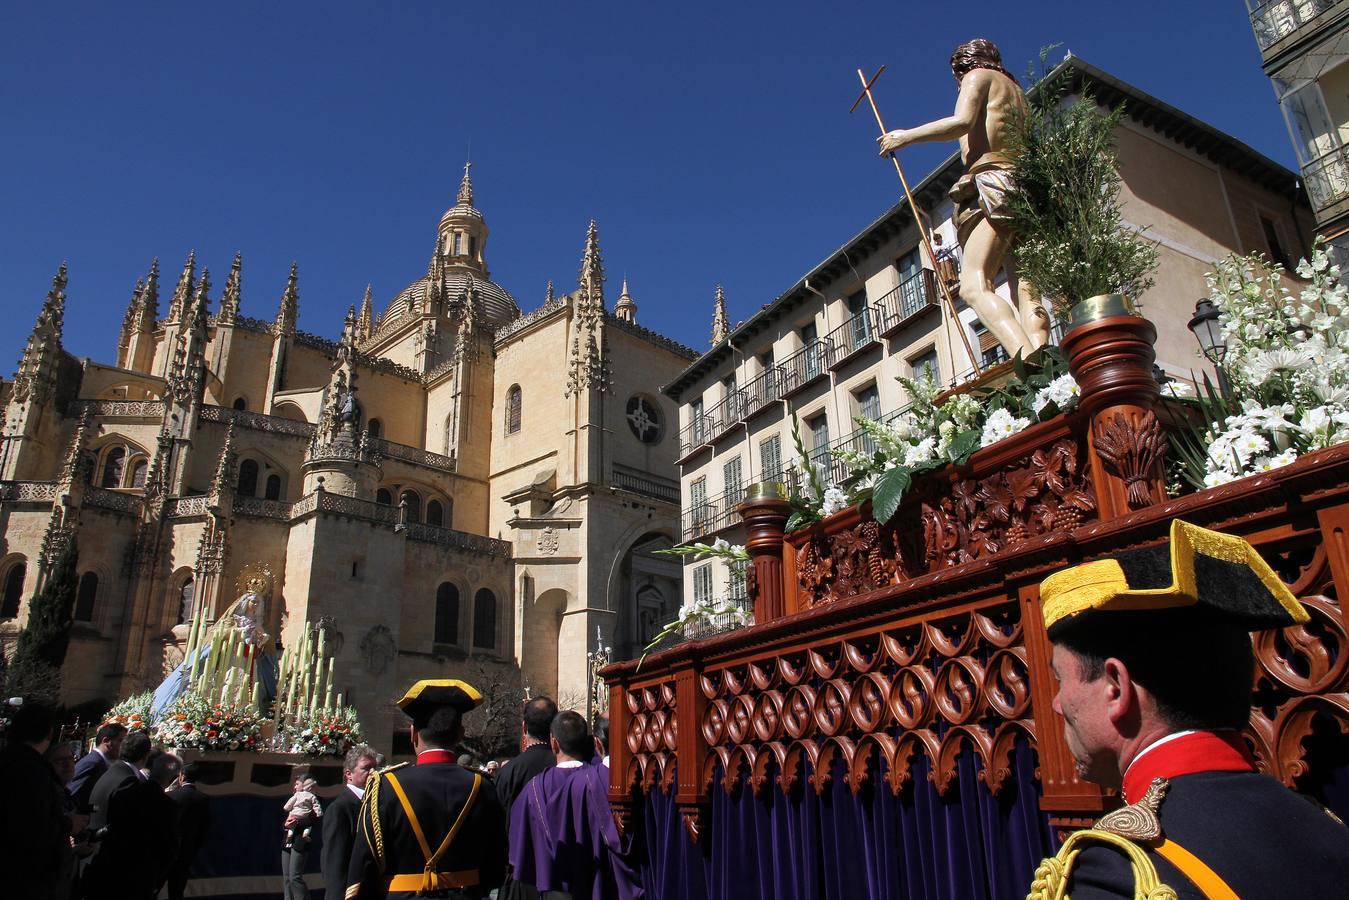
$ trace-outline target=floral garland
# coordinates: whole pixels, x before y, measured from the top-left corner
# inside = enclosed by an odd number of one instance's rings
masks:
[[[662,629],[644,648],[638,667],[648,654],[671,636],[678,633],[688,634],[701,628],[712,628],[720,620],[729,630],[753,624],[753,612],[738,603],[729,595],[718,598],[696,601],[682,607],[677,618],[665,624]],[[653,552],[658,555],[691,556],[696,561],[708,558],[718,558],[729,568],[731,581],[743,584],[746,577],[746,570],[751,558],[744,545],[733,545],[719,537],[711,544],[696,542]]]
[[[343,756],[351,747],[363,742],[363,735],[355,707],[346,706],[330,712],[320,709],[313,713],[304,710],[295,722],[286,727],[284,743],[292,753],[299,753],[311,756]]]
[[[1172,440],[1180,458],[1180,475],[1196,488],[1212,487],[1287,465],[1304,453],[1349,441],[1349,288],[1339,282],[1340,271],[1327,254],[1323,237],[1315,238],[1311,260],[1300,261],[1295,273],[1307,283],[1296,296],[1285,286],[1283,269],[1258,256],[1231,256],[1219,262],[1216,271],[1206,276],[1211,300],[1218,309],[1227,351],[1222,366],[1231,388],[1226,396],[1206,382],[1204,395],[1193,401],[1204,424],[1183,430]]]
[[[228,751],[261,749],[263,718],[250,708],[240,708],[213,703],[194,691],[187,691],[178,697],[165,711],[155,726],[153,737],[161,745],[168,748]]]
[[[140,732],[147,733],[151,732],[151,716],[150,712],[153,701],[153,692],[146,691],[129,697],[111,708],[101,724],[120,724],[127,728],[129,733]]]

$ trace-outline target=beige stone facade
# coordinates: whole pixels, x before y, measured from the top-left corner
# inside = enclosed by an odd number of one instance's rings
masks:
[[[330,619],[340,690],[355,703],[375,745],[388,749],[402,720],[391,703],[415,678],[452,677],[483,660],[519,663],[526,687],[580,706],[588,694],[587,653],[601,644],[627,656],[679,605],[681,567],[649,553],[677,540],[676,410],[660,391],[696,354],[636,324],[636,305],[625,286],[613,309],[606,307],[598,234],[591,223],[578,288],[525,315],[486,268],[487,229],[466,171],[457,201],[441,218],[428,271],[376,312],[370,291],[333,341],[298,330],[299,278],[293,269],[272,320],[241,314],[242,266],[237,257],[218,296],[206,271],[190,256],[162,314],[157,264],[132,295],[113,364],[76,360],[60,347],[66,274],[57,275],[14,380],[0,386],[4,417],[0,464],[0,641],[13,642],[56,551],[71,535],[78,535],[81,594],[62,686],[67,704],[113,699],[154,686],[180,658],[193,615],[214,619],[237,596],[244,569],[271,572],[267,629],[291,646],[305,626]]]
[[[934,228],[938,261],[926,255],[907,203],[899,203],[747,321],[729,330],[720,295],[713,304],[713,347],[668,385],[665,393],[680,404],[681,541],[745,540],[735,509],[748,484],[781,478],[785,466],[796,460],[791,423],[798,421],[806,454],[829,468],[835,481],[847,474],[831,450],[864,450],[865,434],[856,428],[854,417],[880,418],[903,411],[909,401],[896,376],[913,377],[929,365],[944,386],[956,387],[1006,358],[1002,350],[959,298],[957,243],[947,191],[963,170],[954,156],[915,186],[915,198]],[[1313,221],[1291,173],[1231,138],[1079,60],[1064,62],[1077,91],[1086,84],[1102,103],[1127,105],[1117,141],[1125,222],[1157,240],[1160,259],[1155,286],[1135,301],[1158,326],[1157,362],[1168,376],[1187,380],[1210,369],[1187,326],[1215,260],[1232,252],[1301,255],[1313,233]],[[724,564],[690,561],[684,579],[685,602],[725,597],[737,590]],[[955,296],[954,316],[937,288],[944,278]]]

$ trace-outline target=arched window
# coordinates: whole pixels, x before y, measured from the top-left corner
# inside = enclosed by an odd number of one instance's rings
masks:
[[[410,490],[404,490],[400,496],[400,506],[406,504],[406,522],[415,524],[421,522],[421,501],[418,494]]]
[[[251,497],[256,496],[259,473],[258,463],[251,459],[246,459],[240,464],[236,488],[236,492],[242,496]]]
[[[122,447],[114,447],[105,455],[102,476],[99,483],[102,488],[121,488],[126,458],[126,450]]]
[[[241,411],[245,411],[247,408],[247,404],[245,398],[239,397],[233,401],[233,409]]]
[[[144,488],[148,470],[148,460],[142,456],[134,462],[132,468],[132,482],[131,486],[134,488]]]
[[[366,430],[370,437],[379,439],[382,435],[382,421],[377,418],[373,418],[368,421]]]
[[[496,649],[496,600],[492,591],[484,588],[479,590],[475,596],[474,605],[473,638],[473,646],[477,648]]]
[[[181,588],[179,598],[179,610],[176,624],[186,624],[191,621],[193,613],[194,589],[195,585],[193,577],[188,577]]]
[[[376,502],[383,505],[392,505],[392,496],[390,490],[383,488],[377,489],[376,498]]]
[[[26,563],[20,562],[10,569],[4,581],[3,598],[0,602],[0,618],[14,618],[18,615],[26,573]]]
[[[272,474],[267,477],[265,489],[265,499],[270,500],[279,500],[281,496],[281,480],[278,474]]]
[[[506,434],[513,434],[520,431],[522,418],[522,392],[519,385],[514,385],[509,388],[507,398],[506,423],[505,421]]]
[[[80,622],[92,622],[98,586],[98,575],[92,571],[84,573],[79,582],[73,620]]]
[[[449,582],[440,584],[437,590],[434,631],[434,642],[438,644],[458,644],[459,594],[457,587]]]
[[[446,501],[444,508],[442,527],[447,528],[453,528],[453,513],[454,505],[452,497]]]
[[[426,524],[436,526],[442,526],[444,518],[442,504],[437,500],[432,499],[428,502],[426,508]]]

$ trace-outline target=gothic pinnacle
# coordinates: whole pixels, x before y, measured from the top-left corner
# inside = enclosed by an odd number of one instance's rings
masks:
[[[716,289],[711,340],[712,345],[715,346],[729,337],[730,329],[726,309],[724,287],[719,284]]]
[[[233,323],[240,311],[241,297],[241,252],[236,252],[220,301],[219,320],[223,323]]]
[[[195,275],[195,250],[190,250],[171,299],[168,317],[170,321],[179,321],[185,312],[192,295]]]
[[[595,319],[602,315],[604,308],[603,286],[605,279],[598,240],[597,223],[592,219],[589,224],[579,279],[580,295],[577,305],[579,314],[584,318]]]
[[[284,291],[280,303],[274,326],[275,333],[282,334],[293,334],[298,317],[298,267],[296,262],[292,262]]]
[[[358,340],[362,341],[369,338],[373,330],[373,319],[372,286],[368,284],[361,304],[356,335]]]
[[[153,259],[145,280],[144,288],[141,294],[141,303],[140,312],[142,325],[147,330],[152,330],[158,317],[159,281],[159,262],[157,257]]]
[[[545,299],[544,304],[545,306],[550,305],[554,302],[554,286],[553,282],[550,278],[547,282]]]
[[[637,305],[629,293],[628,282],[625,274],[622,283],[622,288],[614,309],[615,315],[619,318],[630,323],[636,323]]]

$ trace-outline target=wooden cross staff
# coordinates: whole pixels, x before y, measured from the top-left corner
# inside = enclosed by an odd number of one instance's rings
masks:
[[[937,259],[930,237],[930,229],[924,213],[919,209],[895,152],[889,152],[888,156],[892,160],[927,252],[935,268]],[[938,273],[934,278],[946,303],[967,354],[971,360],[976,377],[982,374],[980,365],[958,316],[954,300],[944,279]],[[865,98],[869,103],[882,135],[888,133],[872,93],[872,87],[887,67],[882,65],[869,81],[859,68],[857,73],[862,84],[862,92],[852,106],[849,113],[854,112]]]

